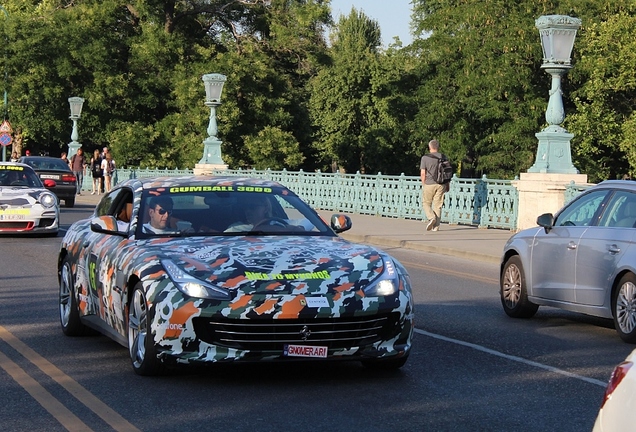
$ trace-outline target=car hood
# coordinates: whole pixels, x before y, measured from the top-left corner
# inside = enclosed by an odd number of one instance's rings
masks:
[[[33,205],[38,202],[38,198],[42,192],[49,192],[45,189],[41,188],[32,188],[17,186],[0,186],[0,203],[3,205],[18,206]]]
[[[186,240],[177,239],[167,242],[151,240],[149,246],[156,242],[161,251],[156,254],[170,259],[185,271],[199,279],[230,290],[241,290],[246,294],[288,294],[292,293],[312,295],[333,294],[347,290],[357,290],[365,287],[381,275],[385,265],[381,252],[368,246],[351,243],[337,237],[290,237],[286,236],[234,237],[192,237]]]

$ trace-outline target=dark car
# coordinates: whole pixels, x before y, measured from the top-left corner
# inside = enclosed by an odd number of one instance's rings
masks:
[[[19,162],[24,163],[32,167],[42,180],[51,179],[55,181],[55,186],[47,188],[57,196],[58,200],[64,200],[65,207],[73,207],[75,202],[75,198],[77,190],[77,181],[76,177],[66,162],[59,158],[43,156],[24,156],[19,159]]]
[[[394,258],[371,246],[348,242],[335,234],[351,228],[351,220],[347,215],[333,214],[330,226],[292,191],[268,180],[222,177],[128,179],[103,197],[91,218],[75,222],[67,231],[60,248],[58,273],[60,286],[59,309],[63,332],[70,336],[86,334],[86,330],[97,330],[128,348],[134,372],[145,376],[160,373],[165,364],[193,364],[249,361],[360,361],[371,368],[398,368],[405,364],[411,349],[414,315],[410,279],[404,267]]]

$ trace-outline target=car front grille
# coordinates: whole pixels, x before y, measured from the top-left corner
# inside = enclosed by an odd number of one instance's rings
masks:
[[[342,317],[323,319],[214,319],[197,317],[193,319],[194,328],[198,338],[210,344],[243,350],[254,350],[258,351],[275,350],[282,351],[286,344],[301,344],[319,346],[325,346],[331,349],[339,349],[365,346],[381,340],[386,340],[400,332],[398,313],[387,314],[358,317]]]
[[[0,222],[0,231],[15,230],[32,230],[35,224],[31,221],[19,221],[17,222]]]

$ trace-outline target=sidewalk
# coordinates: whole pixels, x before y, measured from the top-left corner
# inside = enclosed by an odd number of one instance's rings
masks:
[[[471,226],[441,224],[439,231],[435,232],[425,230],[425,223],[421,221],[356,214],[349,214],[353,224],[352,229],[339,235],[344,238],[354,242],[372,244],[384,248],[404,248],[453,256],[472,260],[499,264],[504,244],[513,233],[509,230],[495,229],[484,229]],[[103,195],[90,195],[90,192],[83,191],[81,195],[76,197],[76,203],[95,206]],[[318,211],[324,220],[328,223],[333,212],[327,211]]]
[[[486,229],[463,225],[450,225],[442,223],[438,232],[426,231],[426,224],[422,221],[355,214],[349,214],[353,224],[352,229],[339,235],[344,238],[355,242],[372,244],[386,248],[395,247],[442,254],[479,261],[499,264],[505,242],[513,235],[513,231],[498,229]],[[328,222],[332,212],[320,211],[321,216]]]

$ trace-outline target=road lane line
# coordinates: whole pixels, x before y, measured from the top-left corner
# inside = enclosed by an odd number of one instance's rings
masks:
[[[2,339],[60,385],[114,429],[117,431],[122,431],[141,432],[137,428],[103,402],[58,368],[33,350],[12,334],[2,326],[0,326],[0,338]]]
[[[41,385],[8,357],[4,353],[0,352],[0,367],[4,370],[47,411],[65,428],[70,431],[93,431],[90,428],[62,404]]]
[[[416,328],[414,332],[437,339],[464,346],[489,354],[520,363],[546,370],[554,373],[581,380],[591,384],[597,385],[606,388],[607,386],[607,382],[579,375],[547,365],[529,360],[519,357],[502,353],[479,345],[451,338]]]

